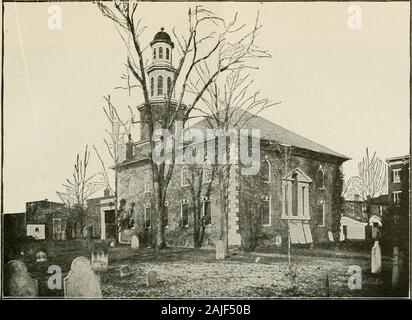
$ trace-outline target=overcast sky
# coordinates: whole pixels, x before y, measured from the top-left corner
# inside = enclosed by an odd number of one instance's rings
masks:
[[[368,146],[382,158],[409,154],[409,3],[359,3],[362,10],[362,30],[350,30],[347,25],[349,3],[330,3],[266,3],[262,4],[238,3],[222,3],[204,4],[227,19],[237,10],[241,21],[250,25],[259,9],[263,27],[259,36],[259,45],[271,51],[272,57],[258,63],[260,69],[254,73],[256,88],[261,90],[261,94],[281,104],[263,113],[264,117],[280,125],[352,158],[343,166],[346,178],[357,173],[357,165]],[[96,6],[90,3],[61,4],[63,23],[60,30],[51,30],[47,27],[49,3],[5,3],[4,116],[5,130],[4,200],[5,212],[25,211],[25,202],[44,199],[58,200],[55,192],[71,173],[76,154],[87,144],[103,148],[102,139],[107,122],[101,109],[104,105],[103,95],[111,94],[115,102],[125,102],[125,92],[113,88],[123,84],[120,77],[125,71],[125,47],[112,23],[101,15]],[[168,32],[174,27],[181,33],[185,31],[188,3],[143,3],[139,9],[143,24],[148,25],[141,42],[148,43],[163,25]],[[98,162],[94,158],[92,170],[99,170]]]

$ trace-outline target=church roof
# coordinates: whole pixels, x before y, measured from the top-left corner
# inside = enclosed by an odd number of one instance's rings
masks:
[[[304,149],[337,157],[346,161],[350,159],[349,157],[334,151],[322,145],[308,139],[259,116],[241,109],[233,109],[229,111],[231,115],[230,123],[233,125],[228,127],[235,127],[247,129],[260,129],[260,138],[263,140],[271,141]],[[194,128],[206,129],[211,128],[209,122],[213,123],[214,119],[210,117],[211,118],[202,120],[192,126]],[[220,118],[224,120],[224,115],[222,111]]]

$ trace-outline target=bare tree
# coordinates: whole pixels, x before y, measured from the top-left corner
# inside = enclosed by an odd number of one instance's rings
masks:
[[[111,165],[116,166],[120,164],[122,158],[120,149],[124,144],[125,142],[132,143],[131,138],[131,130],[134,120],[134,115],[132,110],[129,105],[130,116],[127,121],[122,120],[117,109],[113,104],[109,95],[105,98],[107,105],[103,110],[111,128],[105,130],[108,137],[103,139],[108,153],[111,159]],[[116,237],[115,242],[117,242],[119,237],[119,213],[120,215],[118,194],[119,196],[118,187],[118,173],[115,169],[114,176],[114,184],[111,183],[107,168],[100,154],[95,146],[93,147],[100,161],[102,170],[102,176],[106,185],[106,187],[114,197],[115,209],[115,231]]]
[[[223,241],[225,250],[225,256],[229,257],[228,230],[229,200],[229,192],[231,185],[238,175],[237,168],[233,164],[231,160],[231,153],[236,152],[249,152],[249,150],[235,150],[230,134],[234,130],[237,132],[244,127],[263,110],[278,103],[272,103],[268,98],[259,98],[259,91],[249,94],[250,88],[253,82],[248,75],[243,75],[245,68],[238,68],[229,73],[224,77],[218,77],[213,80],[213,84],[207,88],[207,95],[200,97],[207,109],[198,111],[203,113],[210,129],[215,130],[215,134],[218,138],[222,132],[225,133],[224,139],[225,139],[224,161],[217,160],[218,154],[216,154],[215,166],[216,176],[218,180],[221,212],[221,240]],[[203,70],[198,67],[197,71],[201,77],[209,78],[208,70]],[[196,86],[192,85],[190,89],[196,91]],[[223,84],[218,83],[222,80]]]
[[[258,21],[258,14],[255,23],[250,30],[246,30],[246,26],[238,23],[236,13],[231,21],[227,22],[209,10],[199,5],[189,8],[187,15],[188,27],[185,35],[177,36],[177,30],[172,30],[177,43],[177,49],[180,56],[171,86],[166,95],[164,112],[161,117],[161,128],[171,130],[175,123],[176,119],[182,118],[184,123],[188,120],[192,112],[197,106],[203,95],[218,75],[224,72],[241,68],[247,67],[251,59],[269,56],[267,52],[258,48],[255,42],[258,31],[261,27]],[[145,110],[147,114],[147,125],[151,150],[154,150],[156,143],[153,138],[156,121],[149,96],[149,90],[147,72],[147,65],[140,37],[146,28],[139,17],[137,3],[114,1],[114,7],[110,7],[102,2],[96,2],[103,15],[114,22],[118,31],[124,42],[128,53],[127,65],[132,74],[143,97]],[[164,224],[165,202],[167,190],[172,175],[175,162],[174,154],[170,164],[161,164],[151,163],[153,178],[156,248],[161,249],[165,247],[164,232]],[[187,97],[187,88],[189,82],[197,85],[197,94],[190,98],[191,102],[185,107],[183,102]],[[208,78],[199,78],[195,70],[204,69],[210,70]],[[177,89],[178,84],[180,90],[176,104],[173,108],[171,104],[173,94]]]
[[[77,154],[76,161],[73,172],[72,178],[67,178],[66,183],[62,184],[66,191],[55,191],[58,196],[68,208],[72,209],[73,214],[70,218],[69,227],[76,229],[77,225],[82,232],[83,229],[84,217],[86,206],[86,200],[105,185],[101,180],[97,179],[98,174],[89,175],[87,171],[90,158],[90,152],[87,145],[84,152],[83,158],[81,159],[79,154]]]
[[[381,195],[381,194],[385,193],[387,185],[387,171],[385,162],[378,157],[375,151],[371,158],[370,156],[368,148],[366,148],[366,154],[362,161],[358,163],[358,176],[354,176],[349,179],[344,188],[344,197],[347,198],[353,197],[358,194],[364,202],[365,200],[367,204],[367,212],[366,210],[368,221],[370,217],[370,200]]]

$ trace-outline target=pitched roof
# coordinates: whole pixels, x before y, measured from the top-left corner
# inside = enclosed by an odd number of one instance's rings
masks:
[[[260,129],[260,138],[265,140],[272,141],[320,153],[331,155],[348,161],[350,158],[346,156],[308,139],[280,126],[257,115],[255,115],[247,111],[240,109],[232,109],[229,111],[231,115],[230,124],[235,127],[247,129]],[[211,128],[209,122],[213,124],[215,120],[210,117],[207,119],[203,119],[191,127],[196,128],[204,129]],[[219,117],[220,119],[224,119],[224,115],[221,110]]]

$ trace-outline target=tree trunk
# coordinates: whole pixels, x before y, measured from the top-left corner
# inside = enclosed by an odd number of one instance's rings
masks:
[[[164,225],[163,220],[164,214],[163,209],[164,207],[161,202],[162,196],[161,189],[157,179],[155,179],[154,186],[154,212],[151,213],[154,214],[154,231],[155,238],[154,242],[155,244],[156,250],[160,250],[166,248],[166,244],[164,236]]]
[[[199,237],[199,228],[200,212],[199,199],[195,199],[194,202],[194,211],[193,209],[194,219],[193,223],[194,225],[194,247],[196,248],[200,248]]]

